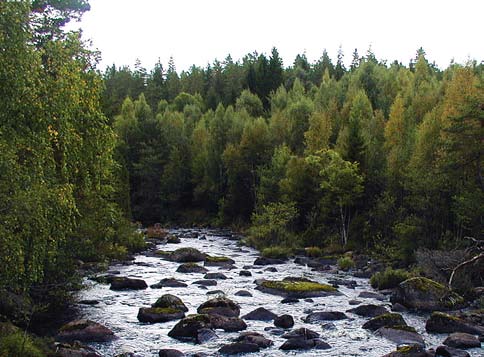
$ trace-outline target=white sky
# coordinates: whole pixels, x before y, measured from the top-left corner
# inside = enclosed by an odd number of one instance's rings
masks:
[[[422,46],[425,50],[430,61],[435,61],[439,67],[445,68],[453,57],[456,62],[463,63],[469,58],[484,61],[484,20],[484,0],[411,0],[403,1],[379,0],[296,0],[292,1],[278,0],[90,0],[91,11],[85,14],[80,26],[84,29],[84,39],[91,39],[95,48],[102,52],[101,70],[111,64],[132,66],[138,57],[145,68],[151,69],[159,57],[166,69],[169,57],[173,55],[178,72],[188,68],[192,63],[204,67],[216,58],[222,60],[230,53],[234,60],[241,59],[244,54],[255,51],[268,54],[273,46],[277,47],[286,67],[291,64],[297,54],[305,52],[310,62],[320,58],[324,48],[334,60],[341,44],[345,57],[345,63],[350,64],[354,48],[358,48],[359,54],[363,56],[370,45],[377,58],[392,61],[396,59],[406,64],[414,57],[417,49]]]

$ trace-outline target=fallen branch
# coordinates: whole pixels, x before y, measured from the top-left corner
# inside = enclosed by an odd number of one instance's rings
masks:
[[[484,258],[484,252],[481,252],[481,253],[477,255],[470,259],[463,262],[458,265],[453,269],[449,279],[448,285],[449,289],[452,289],[452,285],[453,279],[455,275],[456,271],[467,265],[471,264],[477,261],[482,258]]]

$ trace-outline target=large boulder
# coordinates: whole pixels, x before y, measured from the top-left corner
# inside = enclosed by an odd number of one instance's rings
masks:
[[[260,279],[262,280],[256,280],[256,289],[266,293],[287,297],[301,298],[318,297],[333,295],[341,295],[341,293],[335,288],[330,285],[318,283],[313,281],[306,281],[284,280],[280,281],[266,280]]]
[[[165,294],[158,298],[156,302],[151,306],[154,308],[170,308],[180,310],[184,312],[188,312],[188,309],[181,299],[178,297],[174,295],[170,294]]]
[[[220,298],[215,298],[207,301],[198,307],[197,312],[200,314],[215,314],[227,317],[238,317],[240,314],[240,306],[233,301],[227,298],[223,297],[218,297]]]
[[[376,305],[370,304],[366,304],[368,305],[360,305],[355,308],[347,310],[347,312],[349,312],[365,317],[374,317],[388,313],[388,310],[383,306]]]
[[[195,263],[183,263],[185,264],[181,264],[177,269],[176,272],[183,273],[195,273],[204,274],[208,272],[208,270],[202,266],[199,265]]]
[[[477,337],[473,335],[467,333],[463,333],[457,332],[458,333],[453,333],[449,336],[446,339],[443,343],[444,345],[455,348],[460,348],[464,349],[473,348],[481,348],[481,343]]]
[[[376,335],[383,337],[393,342],[398,345],[414,345],[418,346],[425,347],[425,343],[421,335],[411,330],[409,331],[404,329],[396,328],[389,328],[383,327],[375,331]]]
[[[484,327],[472,324],[458,317],[441,312],[433,312],[430,317],[427,321],[425,327],[427,332],[438,333],[447,333],[460,332],[474,334],[484,334]]]
[[[148,287],[145,281],[141,279],[137,279],[125,277],[116,277],[111,280],[111,284],[110,289],[113,290],[140,290],[145,289]]]
[[[335,311],[325,311],[323,312],[313,312],[307,315],[303,320],[307,323],[312,323],[324,321],[331,321],[342,320],[347,318],[347,315],[341,312]]]
[[[399,303],[408,308],[410,308],[425,311],[441,311],[457,309],[464,305],[464,299],[457,294],[451,291],[443,285],[432,280],[422,277],[414,277],[401,282],[393,294],[391,298],[392,303]]]
[[[260,307],[256,309],[243,316],[242,318],[248,320],[269,321],[270,321],[274,320],[277,316],[276,314],[262,307]]]
[[[81,344],[76,340],[73,344],[59,343],[55,344],[56,353],[55,357],[101,357],[103,356],[92,348]]]
[[[375,331],[382,327],[392,328],[397,327],[402,327],[407,326],[407,324],[401,315],[397,313],[387,313],[373,318],[368,321],[363,325],[363,329],[368,329],[372,331]]]
[[[181,319],[181,318],[185,317],[185,313],[179,309],[171,308],[164,308],[153,307],[149,308],[140,308],[137,317],[140,322],[146,322],[151,323],[164,322]]]
[[[194,248],[188,247],[184,247],[186,248],[181,248],[174,251],[168,256],[169,260],[181,263],[196,262],[201,262],[205,260],[206,256],[206,254],[202,253],[196,249]]]
[[[57,336],[56,335],[56,340],[70,342],[76,341],[89,342],[105,342],[113,340],[115,337],[114,332],[108,328],[100,324],[90,320],[84,319],[69,322],[61,327]]]

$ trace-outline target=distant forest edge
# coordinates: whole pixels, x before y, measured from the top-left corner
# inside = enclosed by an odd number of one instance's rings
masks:
[[[456,248],[465,246],[467,237],[482,238],[484,204],[483,159],[484,79],[482,62],[452,63],[445,71],[428,62],[422,48],[408,66],[379,60],[370,50],[362,57],[355,50],[350,68],[345,67],[341,50],[334,65],[326,52],[314,64],[299,54],[291,66],[284,66],[276,48],[269,55],[252,53],[235,63],[230,57],[202,68],[194,66],[178,75],[173,59],[166,70],[159,63],[149,72],[138,63],[135,68],[111,66],[102,74],[96,68],[98,54],[87,49],[77,32],[64,32],[63,26],[90,8],[85,0],[0,2],[0,262],[0,289],[25,292],[42,301],[63,301],[65,290],[75,286],[75,272],[80,263],[121,258],[144,247],[143,237],[137,234],[131,222],[177,224],[206,224],[239,227],[247,232],[247,241],[258,248],[277,247],[283,250],[302,247],[369,252],[406,264],[412,262],[416,248]]]
[[[166,72],[160,62],[149,72],[138,63],[133,70],[128,67],[109,67],[104,73],[103,107],[118,137],[116,156],[123,169],[123,185],[130,190],[119,203],[128,217],[149,224],[158,221],[176,223],[208,223],[248,228],[249,241],[260,249],[269,246],[314,246],[343,245],[346,249],[379,250],[410,263],[416,247],[453,248],[464,245],[464,236],[481,237],[483,224],[484,184],[482,170],[484,102],[483,79],[483,64],[475,61],[462,65],[453,63],[443,71],[427,61],[425,51],[420,48],[409,66],[378,60],[370,49],[363,57],[355,50],[350,68],[345,68],[341,50],[334,65],[326,51],[316,63],[309,63],[304,55],[298,55],[291,66],[285,68],[275,47],[269,55],[252,53],[235,63],[229,55],[223,62],[216,61],[204,68],[194,66],[178,74],[171,58]]]

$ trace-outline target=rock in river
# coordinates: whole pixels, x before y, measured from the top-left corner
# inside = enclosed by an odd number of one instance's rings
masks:
[[[266,338],[261,334],[256,332],[244,332],[239,335],[239,337],[234,341],[237,342],[252,343],[257,345],[260,348],[267,348],[273,345],[273,341],[270,340]]]
[[[396,343],[398,345],[417,345],[425,348],[425,343],[422,337],[417,333],[412,331],[408,331],[401,329],[390,328],[382,327],[374,333],[378,335],[388,339],[389,340]]]
[[[242,318],[246,320],[271,321],[274,320],[277,316],[277,315],[270,311],[262,307],[260,307],[256,309],[243,316]]]
[[[287,297],[303,298],[312,297],[318,297],[332,295],[342,295],[339,291],[332,286],[311,281],[302,281],[284,280],[280,281],[262,280],[256,280],[257,290],[267,293]]]
[[[200,314],[216,314],[227,317],[238,317],[240,314],[240,306],[236,303],[227,298],[221,297],[219,298],[215,298],[207,301],[198,307],[197,312]]]
[[[185,355],[184,353],[178,350],[174,349],[163,349],[159,351],[159,357],[184,357]]]
[[[260,257],[255,260],[253,265],[258,266],[270,265],[285,264],[286,262],[286,260],[274,258],[270,258]]]
[[[458,349],[447,346],[441,346],[437,347],[436,352],[438,356],[447,357],[470,357],[469,353],[463,350]]]
[[[141,279],[136,279],[124,277],[116,277],[112,279],[110,289],[113,290],[140,290],[145,289],[148,287],[145,281]]]
[[[189,286],[187,284],[177,280],[174,278],[164,278],[158,283],[151,285],[150,288],[154,289],[158,289],[164,287],[185,287]]]
[[[181,248],[176,250],[171,253],[168,257],[169,260],[181,263],[196,262],[200,262],[205,260],[206,256],[206,254],[202,253],[196,249],[191,247],[187,247],[185,248]]]
[[[199,332],[206,329],[210,329],[211,327],[210,317],[207,315],[191,315],[179,321],[169,332],[167,336],[183,341],[190,341],[200,343]]]
[[[367,305],[361,305],[355,308],[347,310],[347,312],[349,312],[365,317],[374,317],[388,313],[388,310],[383,306],[369,304]]]
[[[462,333],[456,332],[458,333],[453,333],[442,343],[445,345],[449,346],[449,347],[466,349],[469,348],[481,348],[481,343],[478,338],[473,335],[466,333]]]
[[[260,348],[256,344],[244,342],[234,342],[236,343],[227,344],[221,347],[218,352],[223,355],[236,355],[246,353],[260,352]]]
[[[106,327],[100,324],[90,320],[85,319],[81,319],[70,322],[60,328],[57,338],[59,341],[63,341],[72,342],[77,340],[84,342],[104,342],[109,341],[115,338],[113,331]]]
[[[464,305],[464,299],[456,293],[452,292],[445,286],[432,280],[422,277],[414,277],[401,282],[395,291],[391,298],[392,303],[399,303],[408,308],[410,308],[425,311],[438,311],[458,309]]]
[[[176,309],[187,313],[188,309],[181,299],[178,297],[174,295],[170,294],[165,294],[158,298],[156,302],[151,306],[154,308],[169,308]]]
[[[285,314],[277,317],[274,320],[274,324],[276,327],[285,328],[283,329],[292,328],[294,325],[294,320],[292,316],[290,315]]]
[[[484,334],[484,327],[476,325],[469,323],[458,317],[444,313],[440,312],[433,312],[430,317],[427,321],[425,327],[427,332],[440,333],[447,333],[460,332],[474,334],[478,335],[480,334]]]
[[[198,273],[202,274],[207,273],[208,270],[202,266],[199,265],[195,263],[183,263],[185,264],[181,264],[177,269],[176,272],[183,273]]]
[[[363,329],[367,329],[373,331],[375,331],[382,327],[392,328],[395,327],[400,327],[407,326],[407,324],[401,315],[397,313],[385,313],[387,314],[380,315],[373,318],[368,321],[363,325]]]
[[[154,307],[156,308],[150,307],[152,308],[140,308],[137,317],[140,322],[146,322],[151,323],[164,322],[181,319],[185,316],[184,312],[178,309],[172,308],[162,308]]]
[[[331,321],[347,319],[347,317],[344,313],[336,311],[326,311],[322,312],[314,312],[309,314],[304,320],[307,323],[312,323],[324,321]]]

